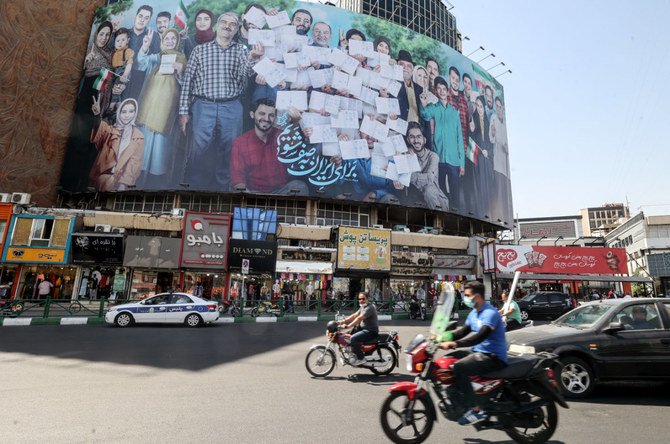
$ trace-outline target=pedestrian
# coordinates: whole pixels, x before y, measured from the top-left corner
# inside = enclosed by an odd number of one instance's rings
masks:
[[[54,286],[53,285],[49,280],[45,279],[38,284],[38,299],[43,300],[41,299],[46,299],[51,293],[52,290]]]

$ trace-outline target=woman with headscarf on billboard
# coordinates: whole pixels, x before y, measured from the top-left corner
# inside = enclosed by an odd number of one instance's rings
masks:
[[[215,32],[213,28],[215,21],[213,12],[207,9],[201,9],[196,13],[195,20],[195,26],[196,30],[193,38],[186,36],[183,37],[183,46],[184,52],[187,58],[190,57],[191,52],[197,45],[206,43],[212,41],[216,36]]]
[[[93,102],[91,110],[96,117],[91,136],[91,141],[96,147],[99,153],[88,176],[96,190],[101,192],[116,191],[125,191],[135,186],[142,168],[144,145],[144,137],[142,133],[135,125],[138,107],[137,101],[131,98],[125,99],[117,109],[116,123],[113,127],[99,118],[101,112],[100,105],[101,99],[99,95]]]
[[[111,87],[102,88],[100,91],[94,87],[102,69],[111,69],[111,50],[107,47],[113,31],[113,26],[111,22],[105,21],[100,24],[95,32],[91,48],[85,58],[84,71],[79,93],[69,141],[64,162],[61,183],[65,190],[79,192],[86,191],[88,184],[86,176],[81,171],[89,171],[95,158],[96,152],[95,147],[90,144],[90,137],[95,118],[90,109],[96,96],[100,95],[100,108],[103,113],[107,110],[111,93]]]
[[[142,170],[144,180],[140,187],[145,189],[164,188],[170,185],[166,182],[167,176],[171,171],[171,164],[174,158],[174,141],[179,135],[173,135],[173,130],[177,117],[178,104],[180,93],[180,86],[178,81],[187,63],[185,55],[178,50],[180,38],[178,30],[170,28],[165,30],[161,38],[161,51],[157,54],[148,54],[150,40],[146,37],[138,55],[139,68],[150,73],[147,77],[143,91],[140,99],[141,107],[138,114],[137,122],[145,137],[144,150],[144,158]]]

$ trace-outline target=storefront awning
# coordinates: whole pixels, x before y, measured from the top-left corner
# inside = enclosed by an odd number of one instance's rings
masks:
[[[564,281],[588,281],[611,282],[628,282],[651,283],[653,280],[647,277],[629,276],[599,275],[581,275],[559,274],[544,274],[522,273],[521,272],[520,279],[525,280],[536,280],[555,281],[559,280]],[[513,273],[497,273],[496,277],[500,279],[513,279]]]
[[[278,260],[276,263],[276,273],[297,273],[320,274],[333,274],[333,264],[329,262],[296,261],[288,261]]]

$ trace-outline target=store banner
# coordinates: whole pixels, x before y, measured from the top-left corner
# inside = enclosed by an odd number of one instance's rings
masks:
[[[496,245],[495,258],[498,272],[506,272],[511,273],[517,271],[537,273],[586,274],[628,274],[625,249],[620,248],[582,247],[564,247],[520,245]]]
[[[47,248],[15,247],[8,247],[4,259],[5,262],[14,263],[32,263],[55,264],[66,264],[66,250],[63,249]]]
[[[271,241],[256,241],[237,239],[230,239],[228,262],[228,269],[237,271],[241,270],[242,259],[249,259],[249,269],[251,274],[256,273],[274,273],[276,268],[277,250],[277,242]]]
[[[228,254],[228,241],[230,234],[231,219],[229,214],[216,214],[192,212],[187,211],[184,217],[180,266],[186,268],[219,269],[226,269]]]
[[[391,258],[392,268],[401,267],[426,267],[428,268],[433,267],[434,259],[432,252],[413,252],[393,251],[391,254]]]
[[[178,268],[181,243],[181,239],[156,236],[127,236],[126,241],[123,265],[131,267],[165,269],[174,269]]]
[[[449,269],[453,269],[472,270],[475,266],[476,257],[471,255],[435,255],[434,262],[434,268]]]
[[[346,269],[390,271],[391,265],[391,230],[344,227],[340,227],[338,233],[338,242],[337,265],[337,269]]]
[[[405,276],[412,277],[429,277],[433,275],[433,268],[428,268],[420,266],[397,266],[393,265],[391,269],[391,277],[401,277]]]
[[[89,233],[74,233],[72,236],[72,262],[76,264],[120,265],[123,263],[124,245],[124,235],[101,235]]]

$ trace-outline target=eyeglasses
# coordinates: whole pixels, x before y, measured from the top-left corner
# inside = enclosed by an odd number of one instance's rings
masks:
[[[364,301],[367,299],[363,298],[358,298],[359,301]]]

